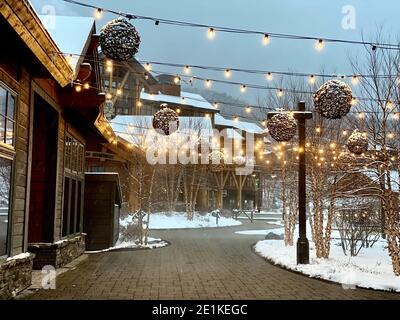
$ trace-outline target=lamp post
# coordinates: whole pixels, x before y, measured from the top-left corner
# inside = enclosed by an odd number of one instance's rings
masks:
[[[298,103],[298,110],[293,112],[293,117],[297,120],[298,124],[299,146],[299,156],[298,179],[299,214],[299,237],[297,241],[297,264],[309,264],[309,244],[306,233],[306,159],[305,155],[306,133],[306,120],[311,119],[313,113],[305,110],[305,102],[302,101]],[[281,112],[268,112],[268,119],[277,114]]]

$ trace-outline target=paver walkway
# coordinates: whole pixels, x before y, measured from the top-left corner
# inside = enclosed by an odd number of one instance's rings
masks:
[[[263,222],[244,222],[243,226],[216,229],[170,230],[151,232],[152,236],[161,237],[171,242],[170,246],[160,249],[133,251],[120,251],[92,254],[74,270],[64,273],[57,278],[57,289],[37,292],[28,298],[33,299],[231,299],[400,299],[400,294],[359,289],[353,290],[345,290],[339,285],[308,278],[269,264],[251,251],[251,246],[254,242],[263,238],[263,236],[248,235],[237,235],[234,231],[249,229],[265,229],[267,225]]]

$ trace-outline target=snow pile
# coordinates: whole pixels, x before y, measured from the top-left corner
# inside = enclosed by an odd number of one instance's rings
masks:
[[[275,227],[265,230],[246,230],[238,231],[234,232],[237,234],[246,235],[266,235],[270,233],[273,230],[280,228],[281,227]]]
[[[218,225],[216,222],[216,217],[211,213],[207,213],[203,215],[198,213],[195,213],[192,220],[188,220],[185,212],[158,212],[150,214],[150,222],[149,229],[173,229],[217,227],[236,226],[240,225],[243,223],[232,218],[228,218],[220,216],[218,219]],[[128,217],[121,221],[120,224],[125,226],[131,222],[132,216],[128,216]],[[143,220],[146,221],[147,217]]]
[[[139,244],[138,241],[124,241],[122,242],[118,241],[114,247],[111,247],[106,249],[94,251],[86,251],[86,253],[95,253],[106,252],[115,250],[128,249],[148,249],[161,248],[168,245],[168,243],[161,239],[148,237],[148,243],[147,245],[143,244]]]
[[[296,260],[296,245],[285,247],[283,240],[264,240],[257,242],[254,250],[264,257],[272,261],[276,264],[305,274],[311,277],[324,279],[342,284],[345,289],[359,287],[383,290],[392,290],[400,292],[400,277],[396,277],[393,273],[391,259],[387,252],[386,241],[382,240],[374,244],[373,248],[363,248],[357,257],[353,257],[349,256],[345,256],[337,240],[332,240],[330,258],[328,259],[316,259],[314,243],[310,241],[310,265],[297,265]]]

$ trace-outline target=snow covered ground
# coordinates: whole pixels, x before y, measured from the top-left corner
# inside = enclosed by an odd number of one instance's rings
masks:
[[[117,241],[116,246],[105,249],[96,251],[86,251],[86,253],[95,253],[106,252],[115,250],[126,249],[147,249],[160,248],[165,246],[169,244],[168,243],[161,239],[148,237],[148,243],[147,245],[143,244],[139,244],[138,242],[134,241],[122,241],[124,242]]]
[[[400,277],[396,277],[392,270],[391,259],[388,254],[386,246],[386,241],[381,240],[374,244],[372,248],[363,248],[357,257],[345,256],[339,244],[340,240],[332,240],[330,258],[328,259],[316,259],[314,243],[310,241],[310,265],[296,265],[296,246],[286,247],[282,240],[261,240],[255,246],[255,250],[261,255],[277,264],[292,270],[298,271],[311,277],[324,279],[342,284],[344,288],[349,289],[359,287],[386,290],[392,290],[400,292]],[[333,238],[338,237],[337,232],[333,232]],[[283,228],[282,230],[277,233],[283,233]],[[297,229],[295,238],[297,240]],[[308,235],[309,240],[312,238]]]
[[[216,224],[216,219],[211,213],[207,213],[204,215],[197,213],[194,214],[193,220],[188,220],[185,212],[174,212],[170,213],[164,212],[158,212],[156,213],[152,213],[150,217],[150,222],[149,229],[170,229],[193,228],[218,227],[222,227],[233,226],[241,225],[242,223],[231,218],[220,217],[218,220],[218,224]],[[120,222],[122,225],[126,225],[131,221],[132,217],[130,216]]]

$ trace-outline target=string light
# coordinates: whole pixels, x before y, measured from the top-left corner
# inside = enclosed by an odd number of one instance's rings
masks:
[[[184,73],[188,75],[189,73],[190,75],[190,70],[191,72],[190,67],[191,66],[186,65],[184,68]]]
[[[147,70],[149,73],[151,71],[152,67],[150,63],[146,63],[144,67],[146,71]]]
[[[268,34],[264,34],[263,38],[262,39],[263,46],[264,44],[265,46],[269,44],[270,44],[270,36]]]
[[[77,92],[81,92],[82,90],[82,86],[79,84],[75,86],[75,91]]]
[[[387,134],[387,136],[389,139],[393,139],[395,136],[395,134],[391,132]]]
[[[209,39],[211,40],[215,38],[215,32],[214,28],[209,28],[207,34],[208,39]]]
[[[95,18],[98,20],[102,18],[103,14],[103,10],[99,8],[97,8],[94,13]]]
[[[86,90],[90,89],[90,87],[89,83],[85,83],[84,86],[84,87]]]
[[[175,76],[174,78],[174,82],[175,84],[179,84],[181,80],[179,76]]]
[[[279,89],[277,93],[278,98],[279,97],[282,97],[283,95],[283,89]]]
[[[365,114],[363,112],[359,112],[358,114],[358,118],[360,119],[364,119],[365,118]]]
[[[400,113],[396,112],[391,115],[393,120],[399,120],[399,114]]]
[[[246,92],[247,87],[245,87],[247,86],[243,84],[242,86],[241,84],[240,90],[242,93]]]
[[[122,89],[117,89],[116,93],[118,96],[122,95]]]
[[[394,104],[393,103],[392,101],[388,101],[386,105],[386,109],[390,110],[393,109]]]
[[[181,109],[179,108],[177,108],[176,111],[178,114],[181,113]]]
[[[321,128],[319,127],[318,127],[314,130],[318,133],[322,132],[321,131]]]
[[[251,113],[252,110],[250,106],[247,106],[245,110],[246,112],[247,113]]]
[[[358,76],[354,75],[353,74],[352,79],[351,81],[353,85],[358,85],[359,84],[359,80]]]
[[[310,75],[308,80],[310,84],[315,84],[316,80],[316,77],[314,75]]]
[[[226,69],[224,74],[225,76],[225,78],[230,78],[231,76],[231,70],[230,69]]]
[[[272,81],[273,79],[273,74],[270,72],[268,72],[266,76],[266,77],[268,81]]]
[[[234,120],[234,122],[239,122],[239,117],[235,117]]]
[[[205,81],[205,85],[208,89],[209,88],[212,86],[212,83],[210,79],[206,79]]]
[[[316,43],[315,45],[315,49],[318,51],[322,51],[324,48],[324,43],[323,39],[319,39]]]
[[[138,108],[139,107],[142,107],[143,103],[139,100],[137,103]]]
[[[356,105],[358,101],[357,100],[354,96],[351,101],[351,105]]]
[[[111,93],[107,93],[106,96],[106,97],[108,100],[112,99],[112,94]]]

